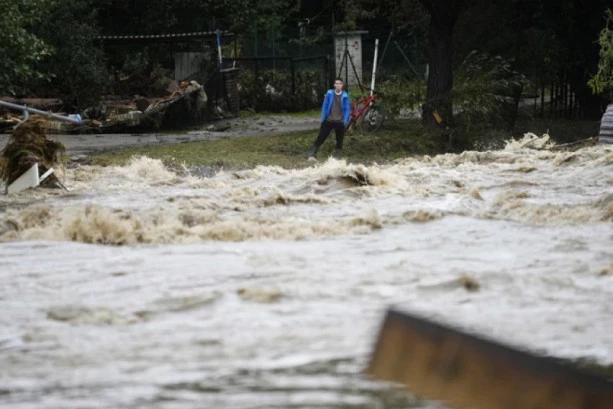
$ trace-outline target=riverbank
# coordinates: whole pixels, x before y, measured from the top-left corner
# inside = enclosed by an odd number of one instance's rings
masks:
[[[181,167],[223,169],[244,169],[261,165],[288,168],[300,168],[313,165],[306,161],[306,155],[316,136],[319,122],[316,114],[305,116],[256,116],[216,125],[216,129],[193,130],[181,135],[138,136],[132,141],[136,143],[128,147],[126,138],[111,138],[109,142],[124,144],[93,152],[87,162],[98,165],[123,165],[135,156],[145,156],[163,161],[165,165],[174,168]],[[389,121],[376,133],[363,132],[358,129],[345,135],[343,158],[352,163],[389,163],[401,158],[463,151],[463,145],[476,145],[478,150],[495,150],[503,148],[509,140],[522,138],[528,132],[541,136],[547,133],[556,143],[566,143],[596,136],[598,132],[598,123],[594,121],[571,121],[561,120],[519,121],[513,131],[490,130],[486,131],[476,131],[470,135],[438,134],[429,133],[423,129],[419,120],[414,118]],[[326,160],[332,153],[335,138],[333,132],[319,151],[319,160]]]
[[[65,145],[69,156],[86,155],[125,148],[146,148],[193,142],[208,141],[231,138],[268,135],[317,129],[319,125],[318,119],[314,117],[306,117],[274,115],[265,115],[254,117],[225,119],[197,127],[174,131],[169,131],[154,133],[105,134],[63,135],[49,135]]]
[[[63,135],[49,135],[49,138],[59,141],[66,147],[66,160],[70,167],[77,164],[114,165],[123,165],[135,156],[145,156],[163,161],[165,165],[174,168],[206,169],[207,173],[222,169],[244,169],[262,165],[301,168],[313,164],[306,161],[306,154],[316,135],[319,125],[319,115],[317,111],[304,113],[280,115],[243,113],[242,117],[222,120],[186,129],[155,133]],[[483,131],[476,130],[466,135],[444,133],[432,134],[423,129],[418,118],[404,118],[395,120],[388,120],[377,133],[369,133],[356,130],[347,133],[345,139],[344,159],[351,163],[389,163],[400,158],[463,151],[467,145],[476,146],[476,150],[491,150],[502,149],[508,140],[521,138],[529,131],[539,136],[548,133],[555,142],[564,143],[586,139],[597,135],[599,125],[597,121],[543,120],[523,120],[518,122],[512,131],[493,130]],[[331,154],[335,139],[333,133],[320,150],[319,159],[324,160]],[[0,135],[0,149],[4,148],[9,135]]]

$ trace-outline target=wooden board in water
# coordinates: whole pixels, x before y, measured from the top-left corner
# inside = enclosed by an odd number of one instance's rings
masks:
[[[459,408],[488,409],[613,409],[613,382],[562,363],[558,360],[540,356],[438,324],[420,317],[396,311],[388,311],[366,373],[377,379],[402,383],[419,397],[438,400]]]

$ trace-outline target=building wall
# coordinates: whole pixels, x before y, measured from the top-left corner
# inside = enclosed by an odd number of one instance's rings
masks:
[[[335,59],[336,75],[341,77],[344,81],[347,89],[355,88],[359,86],[358,80],[363,83],[362,64],[362,34],[366,34],[366,31],[354,31],[350,32],[340,32],[335,34],[334,42],[335,46]],[[347,49],[347,55],[345,52]]]

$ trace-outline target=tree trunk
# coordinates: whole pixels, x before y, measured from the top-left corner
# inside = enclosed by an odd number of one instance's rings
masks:
[[[429,46],[429,72],[427,85],[426,100],[422,107],[422,123],[428,129],[436,129],[453,125],[452,104],[450,93],[453,84],[452,69],[452,39],[453,29],[458,16],[462,1],[446,0],[419,0],[430,11]]]

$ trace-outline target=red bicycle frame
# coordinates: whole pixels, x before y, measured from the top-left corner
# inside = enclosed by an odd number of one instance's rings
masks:
[[[350,119],[348,124],[347,129],[351,128],[371,105],[376,98],[376,94],[373,92],[372,94],[366,97],[359,99],[355,100],[351,105],[350,114]]]

